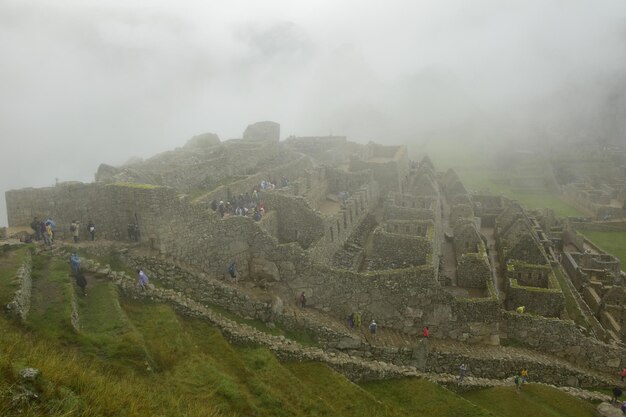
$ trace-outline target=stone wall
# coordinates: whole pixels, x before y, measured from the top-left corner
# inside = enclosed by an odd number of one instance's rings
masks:
[[[459,260],[463,254],[470,253],[477,253],[485,250],[483,241],[475,225],[470,219],[465,222],[458,222],[456,226],[453,230],[454,236],[454,240],[453,240],[456,257]]]
[[[360,225],[368,215],[369,211],[373,209],[378,202],[379,190],[378,184],[374,181],[363,186],[357,191],[352,194],[343,204],[339,212],[332,215],[323,215],[324,226],[322,228],[323,235],[309,251],[311,258],[316,262],[318,262],[330,264],[335,253],[342,248],[353,232],[358,229]]]
[[[508,280],[515,279],[520,286],[528,286],[544,288],[558,288],[558,285],[554,286],[554,281],[550,287],[550,276],[553,275],[551,266],[531,264],[513,260],[507,264],[507,269],[506,276]]]
[[[209,192],[200,199],[208,205],[212,201],[228,201],[233,197],[239,195],[252,194],[253,187],[258,185],[264,180],[271,180],[278,181],[283,175],[295,184],[295,179],[305,174],[306,170],[312,168],[312,161],[305,155],[290,156],[285,155],[284,160],[281,159],[278,164],[273,164],[266,168],[260,170],[256,173],[220,186]],[[262,191],[261,198],[263,193],[268,191]]]
[[[512,310],[520,306],[524,306],[527,312],[541,315],[547,317],[560,317],[565,308],[564,297],[560,289],[556,289],[541,288],[529,286],[523,286],[519,285],[516,279],[511,279],[509,287],[507,291],[507,308]]]
[[[481,253],[465,253],[458,258],[457,267],[457,285],[461,287],[470,288],[486,288],[488,283],[492,278],[491,268],[490,267],[488,258],[485,252]]]
[[[563,358],[569,362],[607,373],[614,374],[626,364],[626,350],[622,347],[606,344],[584,335],[573,322],[554,318],[547,318],[525,314],[521,315],[503,310],[501,322],[501,338],[506,341],[548,353]]]
[[[433,222],[428,220],[424,221],[396,220],[388,220],[383,224],[384,232],[391,233],[424,237],[434,235],[434,226]]]
[[[24,260],[19,268],[13,281],[18,285],[18,288],[14,294],[12,301],[8,303],[6,307],[9,312],[20,317],[23,322],[26,318],[30,309],[32,285],[32,278],[31,274],[32,268],[32,257],[30,251],[28,251],[25,256]]]
[[[427,237],[415,236],[404,234],[388,233],[381,226],[375,230],[373,240],[373,252],[371,257],[378,260],[376,263],[379,269],[391,269],[422,265],[433,262],[432,256],[433,252],[433,247],[432,236]]]
[[[323,237],[325,224],[324,220],[319,213],[314,212],[304,198],[288,195],[277,191],[266,193],[264,197],[265,204],[268,209],[277,213],[277,220],[278,240],[281,242],[297,242],[302,248],[306,249],[318,241]]]
[[[424,209],[404,207],[398,206],[387,200],[384,204],[384,219],[407,220],[435,220],[435,212],[430,209]]]

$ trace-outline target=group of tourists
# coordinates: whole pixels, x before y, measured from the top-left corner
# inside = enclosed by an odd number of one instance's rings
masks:
[[[265,203],[262,197],[264,192],[276,189],[276,182],[272,180],[263,180],[259,184],[255,184],[251,191],[241,194],[235,196],[229,200],[211,201],[210,208],[222,217],[239,216],[251,217],[256,221],[260,221],[266,211]],[[290,184],[285,176],[282,176],[279,183],[281,189],[286,187]]]
[[[56,228],[56,223],[50,217],[45,220],[40,220],[35,216],[30,225],[31,229],[35,232],[35,240],[38,241],[43,240],[45,245],[50,246],[54,243]]]
[[[35,240],[38,241],[43,240],[45,245],[50,246],[54,243],[56,235],[57,227],[56,222],[51,218],[49,217],[44,221],[35,216],[33,220],[30,224],[31,229],[35,232]],[[78,243],[80,241],[81,233],[81,222],[75,219],[70,224],[69,229],[73,239],[74,243]],[[95,241],[95,225],[93,221],[89,219],[87,230],[92,241]]]

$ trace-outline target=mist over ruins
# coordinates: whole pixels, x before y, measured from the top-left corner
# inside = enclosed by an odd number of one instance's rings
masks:
[[[99,165],[93,183],[63,182],[47,188],[13,190],[6,193],[9,225],[2,236],[29,241],[35,237],[29,227],[34,219],[54,219],[56,240],[69,244],[74,236],[88,272],[111,280],[127,295],[169,303],[185,314],[210,320],[234,340],[247,340],[269,346],[279,357],[323,361],[356,381],[422,374],[452,386],[460,362],[468,365],[475,385],[489,385],[527,367],[534,380],[566,387],[591,387],[612,384],[617,371],[626,365],[625,289],[619,258],[603,251],[577,230],[624,226],[626,189],[625,149],[589,143],[586,150],[563,150],[549,156],[526,152],[511,152],[498,181],[519,191],[540,189],[559,190],[567,201],[584,211],[587,216],[556,216],[554,209],[528,210],[512,198],[485,190],[468,190],[454,170],[439,171],[427,155],[413,161],[406,146],[355,143],[342,136],[290,137],[280,141],[280,124],[267,121],[248,125],[241,139],[222,141],[214,134],[198,135],[179,148],[120,166]],[[311,333],[320,347],[315,350],[232,323],[205,310],[206,302],[227,310],[232,314]],[[25,321],[29,314],[32,280],[26,267],[8,309]],[[129,273],[94,260],[112,252],[129,268],[141,268],[151,279],[147,292],[138,289]],[[36,248],[64,258],[69,252],[58,244]],[[71,314],[75,332],[81,332],[80,311]],[[344,318],[357,314],[360,323],[347,325]],[[87,224],[95,224],[95,240],[91,239]],[[378,325],[375,335],[367,327],[372,320]]]

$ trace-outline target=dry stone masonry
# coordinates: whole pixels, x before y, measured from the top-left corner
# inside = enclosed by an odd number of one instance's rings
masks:
[[[452,372],[462,359],[483,376],[499,377],[533,358],[531,354],[508,360],[473,356],[458,349],[431,354],[415,341],[424,326],[429,326],[430,338],[480,349],[507,349],[506,345],[520,346],[555,359],[534,368],[548,382],[573,385],[599,383],[603,378],[593,373],[613,374],[626,363],[626,351],[622,343],[625,294],[620,266],[602,252],[590,258],[582,249],[577,255],[565,250],[569,229],[551,213],[531,213],[504,197],[470,194],[454,171],[438,172],[429,158],[410,162],[406,146],[353,143],[341,136],[280,138],[280,125],[271,121],[249,125],[242,138],[222,141],[214,134],[198,135],[180,148],[118,167],[100,165],[94,183],[61,183],[49,188],[14,190],[6,192],[9,225],[28,226],[34,217],[55,219],[59,239],[69,238],[71,221],[95,221],[97,239],[110,241],[115,248],[130,241],[129,224],[137,226],[141,233],[124,260],[130,266],[142,266],[168,289],[151,291],[160,300],[179,294],[181,310],[208,303],[287,328],[303,327],[316,334],[321,347],[439,372]],[[342,323],[347,315],[359,311],[365,324],[374,318],[381,329],[411,341],[408,346],[387,346],[380,351],[341,326],[316,324],[328,321]],[[261,219],[227,212],[223,217],[213,206],[220,201],[235,204],[252,194],[262,212]],[[289,316],[283,312],[294,310],[296,296],[305,292],[308,310],[316,312],[315,320],[306,314]],[[566,318],[566,307],[587,314],[590,327],[584,331]],[[237,267],[237,282],[229,282],[228,267],[233,261]],[[240,287],[256,293],[255,298],[234,289]],[[81,228],[81,239],[87,239],[86,227]],[[574,300],[566,306],[566,293]],[[514,312],[522,304],[526,313]],[[557,374],[549,381],[548,370]],[[356,367],[348,363],[336,367]]]

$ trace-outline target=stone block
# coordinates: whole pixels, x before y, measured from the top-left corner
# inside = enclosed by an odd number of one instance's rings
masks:
[[[265,259],[258,258],[254,258],[250,261],[249,268],[250,272],[250,276],[256,281],[271,281],[273,282],[280,281],[280,274],[278,268],[275,263]]]

